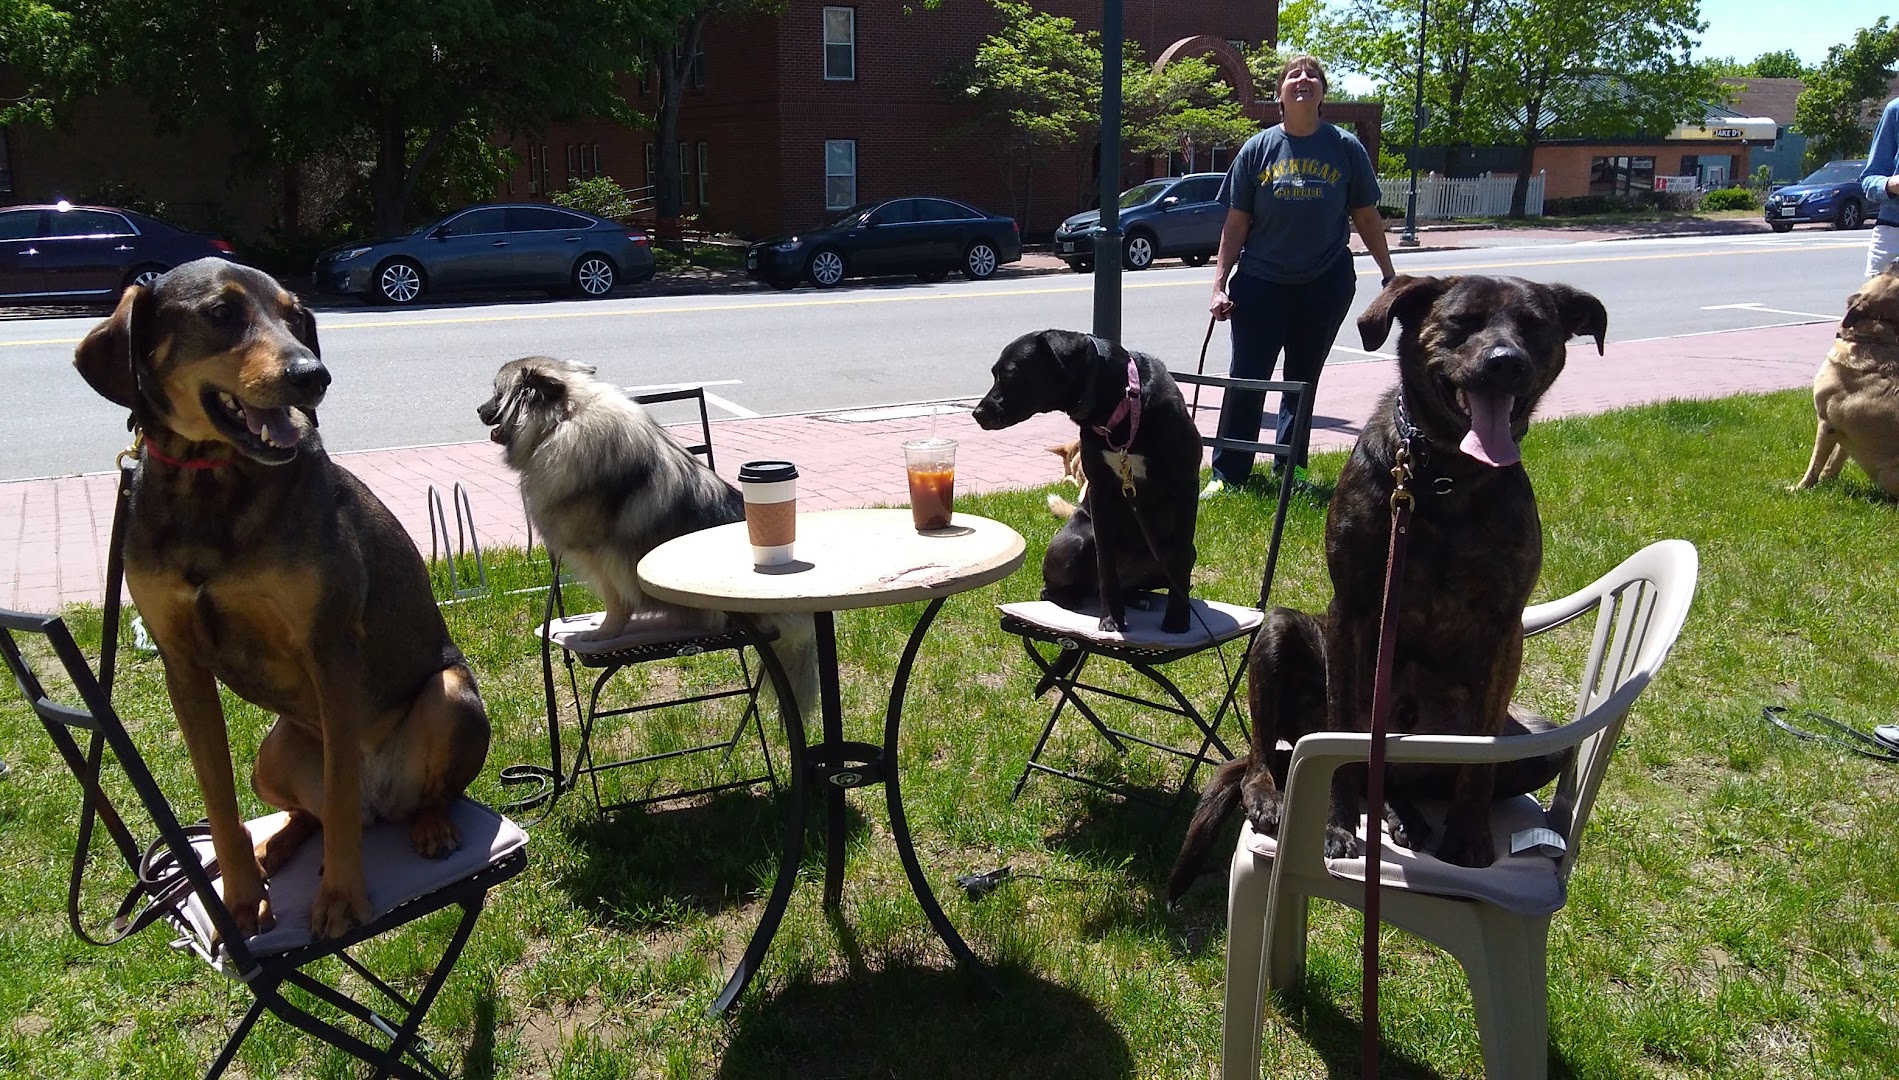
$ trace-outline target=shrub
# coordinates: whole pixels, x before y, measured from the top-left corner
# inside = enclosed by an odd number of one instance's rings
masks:
[[[631,219],[634,207],[625,191],[609,177],[597,176],[573,183],[569,187],[550,196],[551,203],[613,220],[624,221]]]
[[[1710,211],[1758,209],[1761,205],[1760,198],[1756,192],[1744,188],[1730,187],[1709,191],[1701,198],[1701,208]]]

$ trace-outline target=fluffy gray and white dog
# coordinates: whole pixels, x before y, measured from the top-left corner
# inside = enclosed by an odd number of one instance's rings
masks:
[[[643,594],[635,570],[641,557],[668,539],[744,519],[743,496],[684,447],[620,389],[595,378],[592,366],[544,356],[530,356],[505,363],[496,374],[492,397],[476,409],[492,440],[503,448],[505,463],[518,474],[527,514],[550,548],[599,594],[606,608],[601,626],[586,636],[601,642],[625,635],[637,621],[652,619],[688,627],[717,629],[727,624],[726,614],[672,605]],[[779,634],[772,648],[792,681],[801,706],[816,706],[816,664],[811,616],[792,614],[767,617],[766,623]]]

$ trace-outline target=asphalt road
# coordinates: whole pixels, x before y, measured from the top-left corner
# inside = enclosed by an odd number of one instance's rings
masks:
[[[547,354],[593,363],[605,377],[628,387],[705,383],[723,416],[794,414],[979,397],[1000,347],[1020,333],[1051,327],[1088,328],[1093,320],[1093,277],[1058,274],[982,282],[870,283],[829,291],[739,292],[675,297],[453,305],[400,311],[340,306],[319,312],[320,337],[335,380],[320,415],[326,445],[334,452],[467,441],[486,437],[474,414],[501,363],[522,355]],[[1572,284],[1598,294],[1609,310],[1611,339],[1626,341],[1837,319],[1861,278],[1867,234],[1802,231],[1789,234],[1508,246],[1508,234],[1486,234],[1484,249],[1400,253],[1397,266],[1406,273],[1502,273]],[[126,441],[122,411],[94,395],[69,366],[73,347],[99,315],[0,319],[0,372],[5,418],[0,424],[0,480],[104,471]],[[1212,272],[1171,261],[1122,279],[1125,343],[1157,354],[1177,369],[1193,369],[1207,325],[1205,302]],[[1376,266],[1362,258],[1355,313],[1377,292]],[[1348,322],[1330,364],[1365,358]],[[1207,369],[1225,370],[1228,354],[1223,327],[1207,352]]]

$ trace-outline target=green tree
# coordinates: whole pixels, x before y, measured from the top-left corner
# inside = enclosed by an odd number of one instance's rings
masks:
[[[997,0],[994,5],[1004,24],[981,43],[970,62],[953,67],[945,77],[946,89],[969,119],[951,130],[950,138],[987,146],[1001,169],[1017,220],[1028,220],[1033,194],[1036,159],[1047,150],[1092,146],[1098,133],[1102,58],[1097,31],[1079,32],[1073,19],[1037,11],[1027,3]]]
[[[1890,26],[1888,17],[1881,17],[1873,26],[1859,30],[1851,42],[1830,47],[1825,61],[1810,75],[1797,102],[1795,128],[1809,139],[1804,164],[1809,170],[1829,160],[1863,153],[1870,143],[1869,108],[1883,102],[1892,77],[1899,66],[1899,27]]]
[[[79,51],[73,44],[70,13],[40,0],[0,0],[0,67],[8,67],[21,88],[11,96],[0,96],[0,125],[15,123],[52,123],[51,108],[64,86],[81,82],[92,69],[90,56]]]
[[[1807,73],[1805,67],[1795,52],[1790,49],[1761,53],[1752,61],[1750,75],[1761,78],[1804,78]]]
[[[1232,90],[1214,63],[1203,57],[1180,57],[1159,71],[1139,62],[1134,43],[1124,45],[1124,55],[1128,58],[1124,75],[1124,148],[1134,154],[1169,154],[1180,151],[1191,159],[1195,147],[1238,146],[1256,129],[1253,122],[1244,116]]]
[[[1549,139],[1662,135],[1682,120],[1699,117],[1706,103],[1724,96],[1711,71],[1687,59],[1694,35],[1702,31],[1695,0],[1607,0],[1583,6],[1567,0],[1443,0],[1431,4],[1426,24],[1425,125],[1420,141],[1431,145],[1476,144],[1515,145],[1519,160],[1510,216],[1522,218],[1537,147]],[[1342,57],[1374,80],[1395,122],[1385,136],[1396,144],[1411,137],[1412,89],[1417,70],[1418,4],[1410,0],[1357,0],[1327,27]]]
[[[374,231],[398,231],[418,190],[430,184],[445,154],[468,163],[494,160],[456,142],[535,130],[553,121],[587,115],[630,116],[616,78],[638,64],[640,45],[662,34],[679,0],[572,0],[554,5],[526,0],[437,0],[433,2],[288,0],[262,6],[246,0],[207,0],[203,7],[160,0],[49,0],[72,17],[68,54],[100,56],[99,76],[142,94],[165,125],[184,128],[211,119],[230,129],[250,163],[288,165],[337,148],[364,155]]]

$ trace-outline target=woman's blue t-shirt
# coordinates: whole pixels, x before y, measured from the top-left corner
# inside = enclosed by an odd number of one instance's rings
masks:
[[[1317,279],[1348,251],[1351,210],[1377,204],[1379,191],[1369,155],[1355,136],[1323,121],[1314,134],[1292,137],[1278,124],[1249,138],[1234,159],[1217,196],[1224,205],[1252,215],[1238,263],[1239,272],[1280,284],[1300,284]]]

